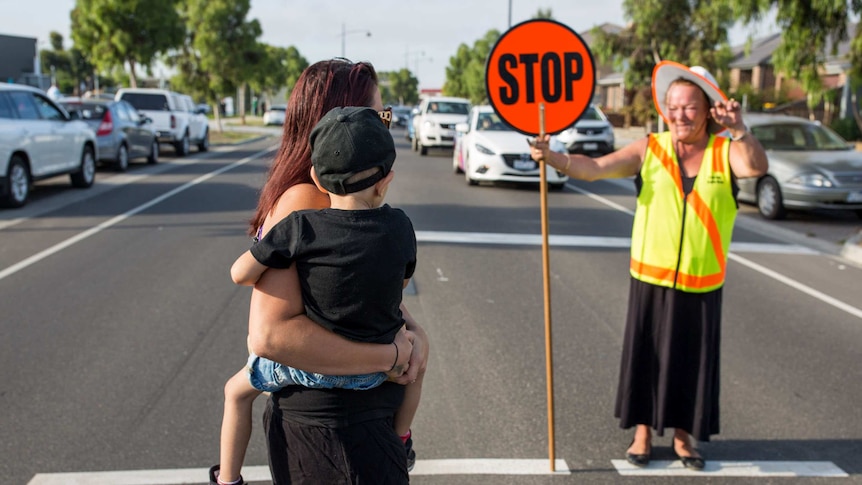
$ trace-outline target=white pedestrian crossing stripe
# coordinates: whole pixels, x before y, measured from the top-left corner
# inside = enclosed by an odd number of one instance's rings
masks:
[[[702,471],[686,470],[679,461],[666,461],[654,460],[645,468],[636,467],[623,460],[610,460],[616,470],[621,476],[636,476],[747,477],[848,477],[847,473],[829,461],[716,461],[706,460],[706,468]],[[38,474],[29,481],[27,485],[174,485],[206,482],[208,468],[187,468],[182,469],[116,471]],[[555,471],[551,471],[549,459],[437,459],[433,460],[418,460],[410,476],[449,475],[570,475],[572,471],[563,459],[555,459]],[[271,477],[267,466],[247,466],[241,471],[246,482],[268,482]]]

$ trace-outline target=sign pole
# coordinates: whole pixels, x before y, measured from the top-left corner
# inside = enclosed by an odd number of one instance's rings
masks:
[[[553,368],[551,321],[550,279],[549,260],[549,231],[547,199],[548,187],[545,160],[540,160],[540,167],[541,226],[542,230],[542,252],[544,299],[546,370],[548,417],[549,454],[550,468],[551,472],[555,472],[554,401]],[[543,137],[545,133],[545,108],[544,103],[539,103],[539,138]]]

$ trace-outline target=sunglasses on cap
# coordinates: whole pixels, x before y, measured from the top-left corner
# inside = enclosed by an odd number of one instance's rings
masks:
[[[378,114],[381,120],[387,129],[389,129],[392,121],[392,107],[390,106],[385,108],[381,111],[378,111]]]

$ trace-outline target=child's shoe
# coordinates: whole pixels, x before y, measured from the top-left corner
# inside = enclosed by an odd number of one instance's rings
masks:
[[[218,474],[220,469],[220,465],[215,465],[209,468],[209,485],[221,485],[226,482],[218,482]],[[248,485],[244,481],[241,476],[236,484],[237,485]]]

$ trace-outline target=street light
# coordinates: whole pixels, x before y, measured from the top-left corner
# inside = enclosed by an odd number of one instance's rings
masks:
[[[341,42],[341,57],[346,59],[346,38],[347,34],[356,33],[365,33],[366,37],[371,37],[371,32],[367,30],[361,29],[347,31],[344,23],[342,23]]]

